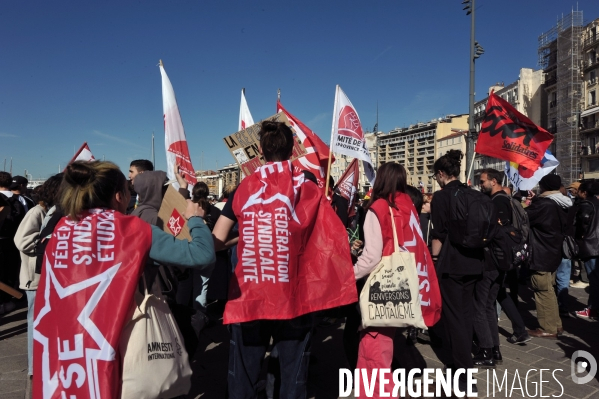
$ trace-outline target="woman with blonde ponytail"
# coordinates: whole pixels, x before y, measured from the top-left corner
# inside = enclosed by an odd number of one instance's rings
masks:
[[[136,217],[125,215],[130,196],[125,177],[118,167],[110,162],[89,162],[74,162],[67,166],[61,188],[60,206],[65,216],[58,222],[47,245],[34,310],[34,397],[52,397],[57,390],[67,396],[88,397],[92,391],[96,397],[120,398],[121,378],[118,351],[120,334],[130,315],[133,296],[148,257],[158,262],[184,267],[200,268],[214,262],[215,256],[211,233],[203,221],[204,211],[190,200],[183,216],[187,221],[192,241],[179,240]]]

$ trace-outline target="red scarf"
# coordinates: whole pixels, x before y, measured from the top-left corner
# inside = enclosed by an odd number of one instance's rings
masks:
[[[422,235],[419,218],[408,194],[398,193],[394,202],[399,210],[393,209],[394,219],[397,230],[398,244],[414,254],[419,278],[419,285],[421,308],[424,321],[428,328],[432,326],[440,319],[442,302],[436,273],[430,253]],[[394,248],[392,226],[388,203],[383,199],[378,199],[368,208],[373,211],[380,223],[383,237],[383,256],[392,255]]]
[[[122,328],[127,320],[134,292],[151,246],[151,227],[137,217],[127,216],[111,210],[93,209],[84,213],[78,223],[62,218],[57,225],[47,246],[43,269],[36,298],[34,317],[34,370],[33,397],[46,399],[66,397],[87,398],[119,398],[121,379],[119,362],[116,353]]]
[[[350,253],[345,229],[317,185],[305,179],[303,173],[294,171],[289,161],[265,164],[243,180],[236,192],[233,201],[233,210],[238,220],[239,227],[238,262],[231,282],[229,297],[224,316],[226,324],[262,319],[286,320],[311,312],[349,304],[358,301]]]

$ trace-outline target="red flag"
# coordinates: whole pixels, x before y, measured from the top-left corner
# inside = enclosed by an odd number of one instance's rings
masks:
[[[69,162],[69,164],[76,161],[94,161],[95,159],[86,141],[83,144],[73,157]]]
[[[76,223],[64,218],[59,221],[48,244],[34,309],[33,335],[34,341],[34,370],[33,397],[46,399],[69,398],[120,398],[121,372],[117,353],[121,332],[130,315],[133,295],[151,246],[151,230],[149,225],[136,217],[126,216],[112,210],[94,209],[83,214],[81,220]]]
[[[293,165],[301,170],[307,170],[314,174],[318,182],[318,186],[325,189],[326,170],[328,166],[329,148],[320,138],[320,137],[284,108],[279,99],[277,102],[277,112],[281,112],[285,114],[296,133],[307,151],[307,155],[293,161]],[[334,162],[334,156],[330,162]]]
[[[516,163],[534,171],[539,167],[545,153],[553,139],[553,135],[544,129],[536,125],[528,118],[519,112],[505,100],[491,92],[489,97],[475,152],[508,161]]]
[[[337,193],[348,201],[348,216],[355,216],[354,205],[354,199],[358,188],[359,174],[359,168],[358,159],[355,157],[341,177],[337,183],[336,188]]]
[[[392,210],[396,226],[403,226],[402,230],[397,230],[398,242],[410,252],[414,253],[419,280],[420,303],[424,322],[429,327],[433,326],[440,318],[441,314],[442,301],[436,271],[429,251],[422,234],[419,218],[410,197],[405,194],[401,193],[396,195],[394,202],[398,208]],[[394,250],[392,227],[388,202],[380,198],[368,208],[374,211],[380,224],[384,243],[383,256],[391,254]]]
[[[322,191],[293,167],[290,161],[265,164],[242,181],[234,195],[232,206],[239,225],[238,263],[230,285],[229,297],[224,316],[224,323],[228,324],[263,319],[285,320],[316,311],[346,305],[357,301],[356,285],[345,228],[325,198]]]

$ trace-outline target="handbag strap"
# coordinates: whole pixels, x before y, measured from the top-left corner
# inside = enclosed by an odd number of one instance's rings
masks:
[[[394,220],[394,216],[392,211],[392,207],[389,207],[389,208],[391,219],[393,233],[394,247],[394,252],[399,252],[400,250],[398,242],[398,238],[397,234],[396,227]]]

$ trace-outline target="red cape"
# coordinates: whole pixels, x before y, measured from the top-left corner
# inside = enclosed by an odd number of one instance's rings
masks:
[[[414,253],[419,279],[419,285],[421,308],[424,321],[427,326],[431,327],[440,319],[442,302],[438,281],[432,258],[422,235],[419,218],[408,194],[398,193],[394,202],[399,210],[393,209],[394,219],[397,230],[399,245]],[[388,202],[382,199],[378,199],[368,208],[373,211],[380,223],[383,237],[383,256],[391,255],[394,250],[392,226]]]
[[[236,192],[232,204],[239,226],[238,262],[230,287],[229,300],[226,306],[224,317],[225,324],[263,319],[286,320],[308,313],[357,302],[357,293],[347,237],[344,227],[317,185],[305,179],[304,174],[295,172],[290,161],[264,164],[255,173],[243,180]]]
[[[34,346],[34,372],[33,397],[46,399],[66,397],[89,398],[120,398],[121,372],[117,350],[121,333],[130,311],[134,292],[151,246],[151,227],[137,217],[126,216],[111,210],[94,209],[82,215],[81,221],[75,223],[63,217],[57,225],[47,246],[42,273],[36,297],[33,328]]]

